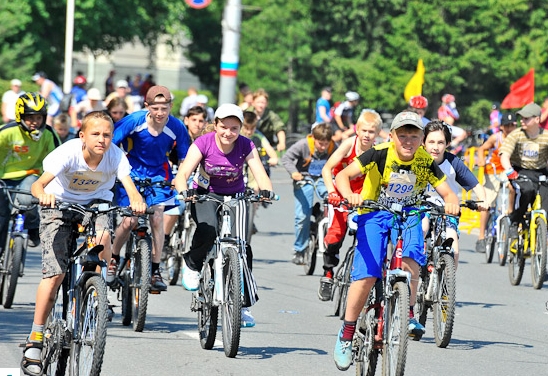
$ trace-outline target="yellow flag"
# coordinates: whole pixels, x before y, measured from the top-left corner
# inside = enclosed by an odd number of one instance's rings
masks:
[[[423,60],[419,58],[418,62],[416,72],[406,86],[404,92],[404,99],[408,102],[412,96],[422,95],[422,86],[424,83],[424,78],[425,70]]]

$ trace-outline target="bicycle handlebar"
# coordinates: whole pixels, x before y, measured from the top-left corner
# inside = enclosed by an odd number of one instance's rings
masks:
[[[60,201],[56,201],[55,205],[58,210],[63,211],[74,211],[78,212],[82,214],[89,213],[95,214],[106,213],[115,211],[119,211],[122,216],[136,216],[131,207],[127,206],[112,206],[107,203],[101,203],[95,207],[88,207],[81,204],[78,204]],[[153,214],[155,209],[148,207],[145,212],[145,214]]]
[[[0,187],[0,188],[9,193],[12,193],[5,196],[7,196],[9,201],[12,206],[19,210],[30,210],[37,206],[40,202],[39,199],[35,198],[30,191],[7,187],[5,186]],[[28,206],[22,205],[15,203],[11,195],[12,194],[23,194],[27,195],[32,196],[30,199],[31,203],[32,204]]]

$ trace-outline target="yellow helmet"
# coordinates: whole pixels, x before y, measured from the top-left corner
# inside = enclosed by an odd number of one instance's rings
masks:
[[[46,124],[47,112],[47,103],[44,97],[36,92],[28,93],[23,94],[17,99],[15,111],[15,120],[23,130],[27,132],[36,142],[41,138],[41,131]],[[43,121],[39,129],[31,130],[28,128],[23,120],[25,116],[31,115],[35,115],[37,114],[43,116]]]

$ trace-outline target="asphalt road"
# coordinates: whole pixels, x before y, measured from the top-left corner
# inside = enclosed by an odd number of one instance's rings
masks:
[[[226,358],[219,339],[213,349],[208,351],[201,349],[198,339],[195,314],[189,310],[191,294],[179,286],[170,286],[167,292],[151,296],[145,329],[139,334],[121,325],[120,308],[115,308],[116,314],[108,329],[107,345],[102,374],[110,376],[135,375],[340,375],[332,359],[332,350],[341,321],[332,315],[332,302],[321,302],[316,295],[319,285],[321,259],[314,276],[305,276],[302,267],[291,264],[293,236],[293,199],[289,177],[282,168],[273,169],[273,184],[281,199],[267,209],[260,208],[256,221],[259,232],[251,240],[255,255],[254,272],[259,286],[260,300],[251,310],[257,321],[257,327],[242,329],[239,353],[235,359]],[[484,255],[473,252],[476,236],[463,234],[461,238],[461,256],[457,279],[457,313],[452,339],[447,349],[437,349],[433,336],[431,318],[427,323],[427,332],[420,342],[409,341],[406,375],[487,375],[548,375],[548,312],[545,305],[548,300],[548,284],[540,291],[532,288],[528,261],[522,284],[515,287],[510,285],[506,267],[485,264]],[[40,252],[37,247],[28,254],[26,274],[20,281],[12,310],[0,309],[0,376],[4,367],[19,367],[21,349],[17,346],[24,341],[31,327],[36,287],[39,280]],[[353,366],[345,374],[355,373]],[[220,327],[217,339],[221,338]]]

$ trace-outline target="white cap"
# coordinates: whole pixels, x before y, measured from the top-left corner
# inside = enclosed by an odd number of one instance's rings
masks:
[[[127,81],[125,80],[118,80],[116,83],[116,88],[128,88],[129,86]]]
[[[18,79],[12,79],[10,82],[10,86],[20,86],[18,87],[22,86],[22,82]]]
[[[200,94],[196,96],[196,103],[208,104],[208,99],[206,95]]]
[[[224,119],[231,116],[235,117],[239,119],[242,124],[243,122],[243,113],[242,109],[238,106],[234,104],[228,103],[220,105],[215,112],[214,118]]]
[[[87,98],[90,100],[101,100],[102,98],[99,89],[95,88],[90,88],[87,92]]]

